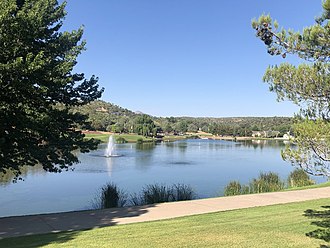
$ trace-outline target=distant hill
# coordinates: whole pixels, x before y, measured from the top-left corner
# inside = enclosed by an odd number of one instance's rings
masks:
[[[89,116],[90,126],[88,127],[80,127],[93,130],[112,131],[112,127],[117,124],[124,124],[135,118],[137,114],[130,110],[121,107],[117,105],[100,100],[96,100],[86,105],[73,108],[73,110]]]
[[[279,131],[282,135],[291,130],[292,121],[292,117],[221,117],[217,118],[213,117],[156,117],[150,116],[154,122],[162,131],[166,132],[183,133],[188,131],[192,132],[203,131],[215,134],[222,135],[250,136],[253,131],[267,131],[272,130]],[[99,100],[97,100],[87,105],[79,107],[75,107],[73,110],[89,116],[90,126],[88,127],[80,127],[93,130],[121,132],[133,132],[135,121],[138,116],[145,115],[140,111],[134,112],[132,111],[114,104]]]

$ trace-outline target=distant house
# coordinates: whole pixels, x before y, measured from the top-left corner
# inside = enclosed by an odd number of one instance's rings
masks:
[[[264,137],[264,135],[265,135],[263,131],[252,131],[252,137]]]
[[[274,131],[270,130],[268,131],[252,131],[252,137],[256,137],[269,138],[276,137],[281,133],[278,131]]]
[[[293,137],[294,136],[290,135],[290,132],[287,132],[287,133],[283,135],[283,139],[288,140],[292,139]]]
[[[94,110],[97,112],[108,112],[106,108],[102,107],[99,107]]]

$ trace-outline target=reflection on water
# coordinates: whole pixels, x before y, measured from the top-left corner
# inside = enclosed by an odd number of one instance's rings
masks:
[[[21,173],[23,173],[19,176],[24,180],[28,175],[39,175],[41,176],[46,174],[46,173],[42,167],[41,165],[37,165],[33,166],[23,166],[21,169]],[[12,183],[14,183],[15,174],[12,172],[8,170],[6,173],[0,173],[0,188],[1,186],[3,187]]]
[[[107,172],[107,173],[110,178],[112,174],[113,160],[114,159],[117,157],[108,157],[106,158]]]
[[[142,143],[136,144],[136,150],[150,151],[151,150],[155,149],[156,145],[156,143],[152,142],[148,142],[146,143]]]
[[[132,193],[140,191],[145,184],[158,183],[183,183],[191,185],[200,197],[210,197],[220,195],[228,182],[232,180],[238,180],[245,185],[250,179],[258,176],[260,172],[266,172],[270,171],[277,172],[284,180],[294,168],[281,159],[280,152],[286,145],[281,141],[270,141],[266,140],[250,141],[242,141],[184,140],[170,143],[116,144],[116,150],[122,157],[103,157],[105,144],[101,145],[98,150],[87,154],[79,154],[80,163],[74,166],[75,170],[58,174],[46,173],[39,167],[24,168],[23,173],[25,182],[11,183],[13,177],[8,174],[2,177],[0,188],[1,201],[0,208],[0,216],[5,216],[78,210],[88,208],[90,202],[94,197],[99,188],[109,181],[116,183],[120,188]],[[315,178],[319,182],[326,180],[321,178]]]
[[[279,140],[247,140],[245,141],[241,141],[241,144],[248,147],[252,147],[251,146],[256,149],[262,149],[267,146],[268,147],[270,147],[284,149],[286,145],[285,141]]]

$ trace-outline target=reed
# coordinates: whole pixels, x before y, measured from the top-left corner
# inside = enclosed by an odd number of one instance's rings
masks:
[[[296,169],[290,173],[288,177],[288,183],[289,187],[298,187],[307,186],[315,184],[315,183],[305,171],[301,169]]]

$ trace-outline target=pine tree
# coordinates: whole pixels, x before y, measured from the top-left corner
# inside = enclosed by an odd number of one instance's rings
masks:
[[[290,161],[293,165],[297,165],[310,174],[330,176],[330,75],[330,0],[322,1],[323,10],[323,14],[315,20],[315,24],[309,27],[304,28],[302,32],[297,32],[283,29],[278,31],[278,23],[272,19],[269,15],[261,15],[258,20],[253,20],[252,25],[257,31],[257,36],[266,44],[269,55],[280,55],[284,58],[289,54],[297,56],[307,62],[297,66],[287,63],[283,63],[279,65],[270,66],[265,73],[263,80],[270,85],[270,90],[277,93],[278,100],[283,100],[287,99],[298,105],[301,109],[294,126],[294,137],[295,148],[287,147],[282,156],[285,160]]]
[[[85,42],[81,40],[83,33],[83,28],[70,32],[60,32],[66,14],[65,9],[66,2],[60,4],[55,0],[0,0],[0,7],[0,143],[0,172],[5,173],[12,170],[18,178],[23,166],[33,166],[40,163],[47,172],[60,172],[78,161],[77,157],[71,152],[78,149],[82,152],[87,152],[92,149],[96,149],[98,143],[94,140],[84,140],[84,135],[76,129],[77,125],[86,125],[86,116],[70,112],[70,107],[84,105],[101,96],[103,89],[99,90],[98,79],[93,75],[89,80],[85,79],[84,74],[73,73],[73,69],[77,62],[77,57],[85,48]]]

